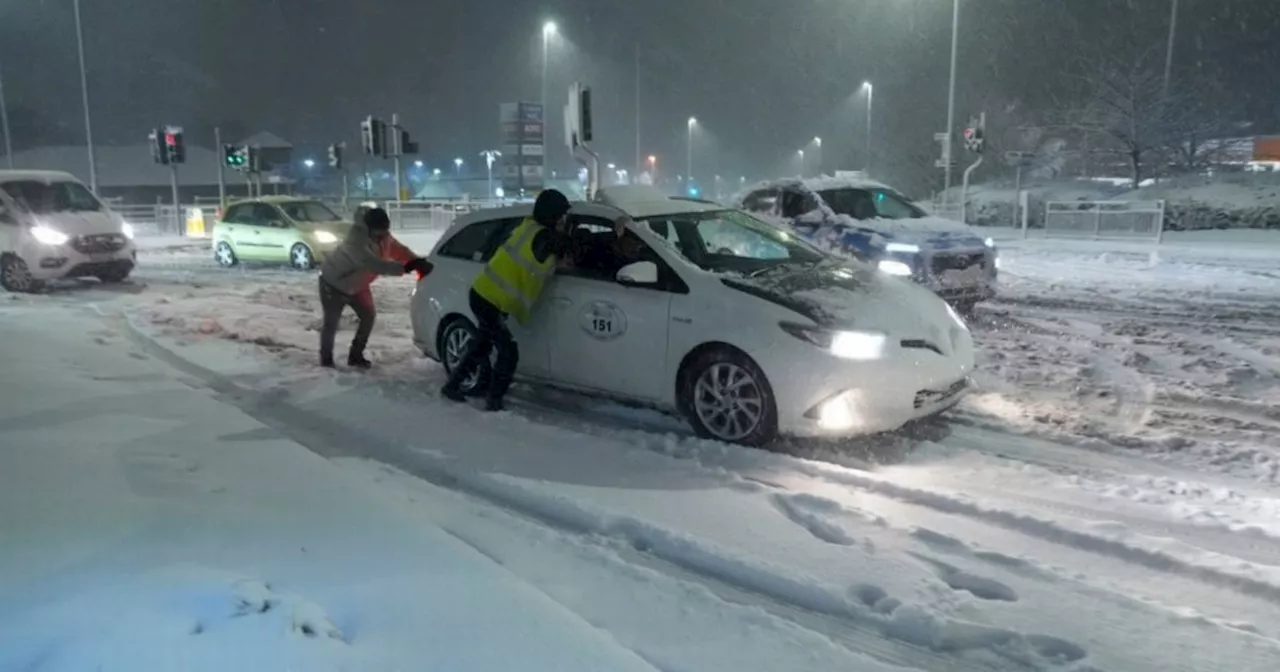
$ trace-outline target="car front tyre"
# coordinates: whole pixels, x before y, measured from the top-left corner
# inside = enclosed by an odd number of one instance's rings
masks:
[[[234,251],[228,243],[224,242],[218,242],[215,248],[215,259],[220,266],[227,267],[232,267],[238,263],[238,259]]]
[[[297,270],[310,270],[315,267],[315,262],[313,253],[309,247],[302,243],[296,243],[290,250],[290,265]]]
[[[451,376],[477,336],[477,331],[470,321],[461,317],[455,317],[447,322],[439,332],[437,350],[447,375]],[[483,396],[487,390],[491,373],[491,361],[483,361],[475,372],[460,384],[460,391],[467,396]]]
[[[34,279],[26,262],[15,254],[5,254],[0,260],[0,285],[10,292],[21,293],[33,293],[38,292],[43,288],[44,282]]]
[[[764,373],[752,359],[738,350],[726,347],[717,347],[699,354],[682,372],[679,389],[680,405],[693,428],[700,437],[755,447],[764,446],[778,437],[777,407],[772,389]]]

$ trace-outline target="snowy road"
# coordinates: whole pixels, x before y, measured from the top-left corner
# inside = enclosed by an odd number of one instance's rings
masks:
[[[380,366],[372,376],[316,371],[312,365],[317,315],[313,276],[277,269],[220,270],[201,249],[155,250],[144,255],[135,292],[86,288],[12,300],[10,309],[28,315],[80,315],[92,304],[103,327],[130,338],[130,350],[168,366],[284,437],[329,459],[404,519],[438,527],[658,669],[875,669],[1272,670],[1280,656],[1280,415],[1280,281],[1260,258],[1198,250],[1154,260],[1147,254],[1027,243],[1006,248],[1004,293],[975,321],[982,391],[962,406],[953,423],[919,427],[915,433],[834,444],[798,444],[778,455],[699,441],[672,419],[583,399],[517,388],[513,412],[493,417],[438,402],[439,368],[413,352],[407,318],[408,282],[382,282],[376,290],[381,311],[372,351]]]

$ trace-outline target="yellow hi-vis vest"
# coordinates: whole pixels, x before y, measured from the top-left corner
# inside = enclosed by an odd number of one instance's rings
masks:
[[[549,255],[544,262],[538,262],[533,251],[534,236],[545,228],[530,218],[526,218],[512,232],[491,258],[484,270],[473,282],[472,289],[503,312],[514,316],[522,324],[527,322],[532,308],[539,296],[547,278],[554,273],[556,261],[555,255]]]

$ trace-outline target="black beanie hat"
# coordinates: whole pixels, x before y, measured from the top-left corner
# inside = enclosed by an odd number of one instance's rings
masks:
[[[559,220],[564,215],[570,210],[571,204],[563,193],[554,189],[548,189],[541,192],[536,199],[533,211],[533,219],[544,226],[554,226]]]
[[[363,221],[366,227],[371,231],[380,230],[389,230],[390,226],[390,221],[387,212],[381,208],[369,208],[364,214]]]

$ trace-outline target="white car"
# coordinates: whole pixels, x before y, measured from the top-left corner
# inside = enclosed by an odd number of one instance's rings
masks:
[[[133,230],[119,215],[113,212],[71,174],[52,171],[0,171],[0,285],[12,292],[38,292],[47,280],[95,276],[104,282],[120,282],[126,279],[136,264]]]
[[[546,286],[528,325],[509,322],[519,346],[519,379],[683,414],[700,436],[750,445],[764,445],[778,436],[843,436],[892,430],[913,419],[936,414],[956,404],[967,389],[974,361],[972,338],[961,318],[942,300],[916,284],[826,252],[744,212],[713,204],[666,198],[651,187],[604,189],[596,202],[574,204],[571,216],[578,243],[597,252],[581,266],[559,270]],[[417,285],[411,306],[415,345],[452,371],[475,334],[475,321],[467,306],[470,284],[514,226],[531,213],[531,204],[474,212],[459,218],[429,254],[435,270]],[[625,232],[632,253],[624,260],[608,252],[614,220],[625,214],[635,219]],[[489,370],[485,366],[462,386],[468,394],[482,394]]]

